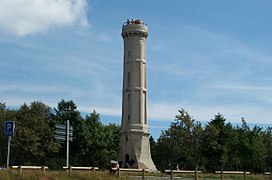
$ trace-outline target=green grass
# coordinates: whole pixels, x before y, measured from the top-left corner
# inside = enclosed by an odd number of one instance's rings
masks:
[[[107,171],[88,172],[84,171],[74,171],[69,174],[66,173],[66,171],[46,171],[45,175],[43,172],[38,170],[36,171],[22,170],[24,171],[20,174],[18,170],[2,171],[4,170],[0,171],[0,180],[117,180],[118,178],[117,174],[113,175]],[[269,180],[269,178],[271,177],[260,174],[256,175],[251,174],[253,175],[248,175],[246,176],[246,180]],[[199,180],[216,179],[220,179],[220,174],[210,174],[206,173],[204,174],[199,174]],[[141,173],[121,173],[121,180],[125,180],[129,179],[129,176],[141,176]],[[224,175],[224,179],[226,180],[230,179],[235,180],[243,180],[243,175]],[[160,173],[147,173],[144,175],[149,176],[158,176],[163,177],[161,176],[166,176],[170,177],[171,176],[166,174]],[[189,177],[194,178],[194,174],[174,174],[175,177]]]
[[[20,174],[16,169],[16,171],[12,170],[13,171],[0,171],[0,180],[114,180],[119,179],[114,175],[110,175],[109,172],[97,171],[99,172],[92,172],[76,171],[72,172],[69,174],[66,173],[66,171],[46,171],[44,174],[43,172],[38,170],[36,171],[22,170],[24,171]]]

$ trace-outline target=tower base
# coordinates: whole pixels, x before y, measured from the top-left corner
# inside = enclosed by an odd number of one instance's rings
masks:
[[[126,168],[147,169],[151,171],[157,171],[156,167],[153,162],[151,157],[150,148],[149,138],[149,133],[144,132],[141,130],[130,130],[126,132],[121,132],[119,147],[118,160],[120,167]]]

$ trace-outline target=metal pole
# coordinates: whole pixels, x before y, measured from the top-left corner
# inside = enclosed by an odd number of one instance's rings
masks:
[[[67,149],[66,156],[66,167],[69,168],[69,120],[67,120],[66,125],[66,151]]]
[[[11,136],[8,136],[8,146],[7,159],[7,164],[6,162],[7,165],[6,167],[8,170],[9,166],[10,152]]]

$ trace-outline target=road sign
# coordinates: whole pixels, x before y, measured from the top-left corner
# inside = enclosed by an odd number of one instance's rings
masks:
[[[55,127],[55,138],[61,141],[66,141],[66,167],[69,167],[69,141],[72,141],[73,140],[72,135],[73,137],[73,128],[74,127],[70,126],[70,123],[68,119],[65,124],[57,124]]]
[[[65,130],[66,129],[66,125],[64,124],[56,124],[55,127],[57,129],[61,129]]]
[[[12,136],[14,134],[15,122],[13,121],[5,121],[4,135],[5,134],[7,136]]]
[[[56,129],[55,132],[55,137],[57,140],[64,141],[66,140],[66,137],[67,131],[62,129]],[[73,132],[71,128],[70,128],[68,133],[69,139],[69,141],[72,141],[73,139]]]
[[[67,128],[67,124],[58,124],[56,125],[55,126],[55,138],[58,140],[62,141],[66,141],[66,137],[68,136],[68,140],[71,141],[73,140],[73,127],[69,125],[68,130],[68,132],[66,128]]]
[[[66,137],[64,136],[55,135],[55,138],[58,140],[62,141],[66,141]],[[69,136],[69,141],[73,141],[73,137],[71,136]]]
[[[8,136],[8,145],[7,160],[7,168],[9,168],[9,164],[10,152],[11,136],[14,134],[15,122],[13,121],[5,121],[4,132],[5,135]]]

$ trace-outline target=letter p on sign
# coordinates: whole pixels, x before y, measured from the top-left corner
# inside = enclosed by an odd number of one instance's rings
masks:
[[[7,136],[12,136],[14,132],[15,124],[15,122],[13,121],[5,121],[5,129],[4,134]]]

